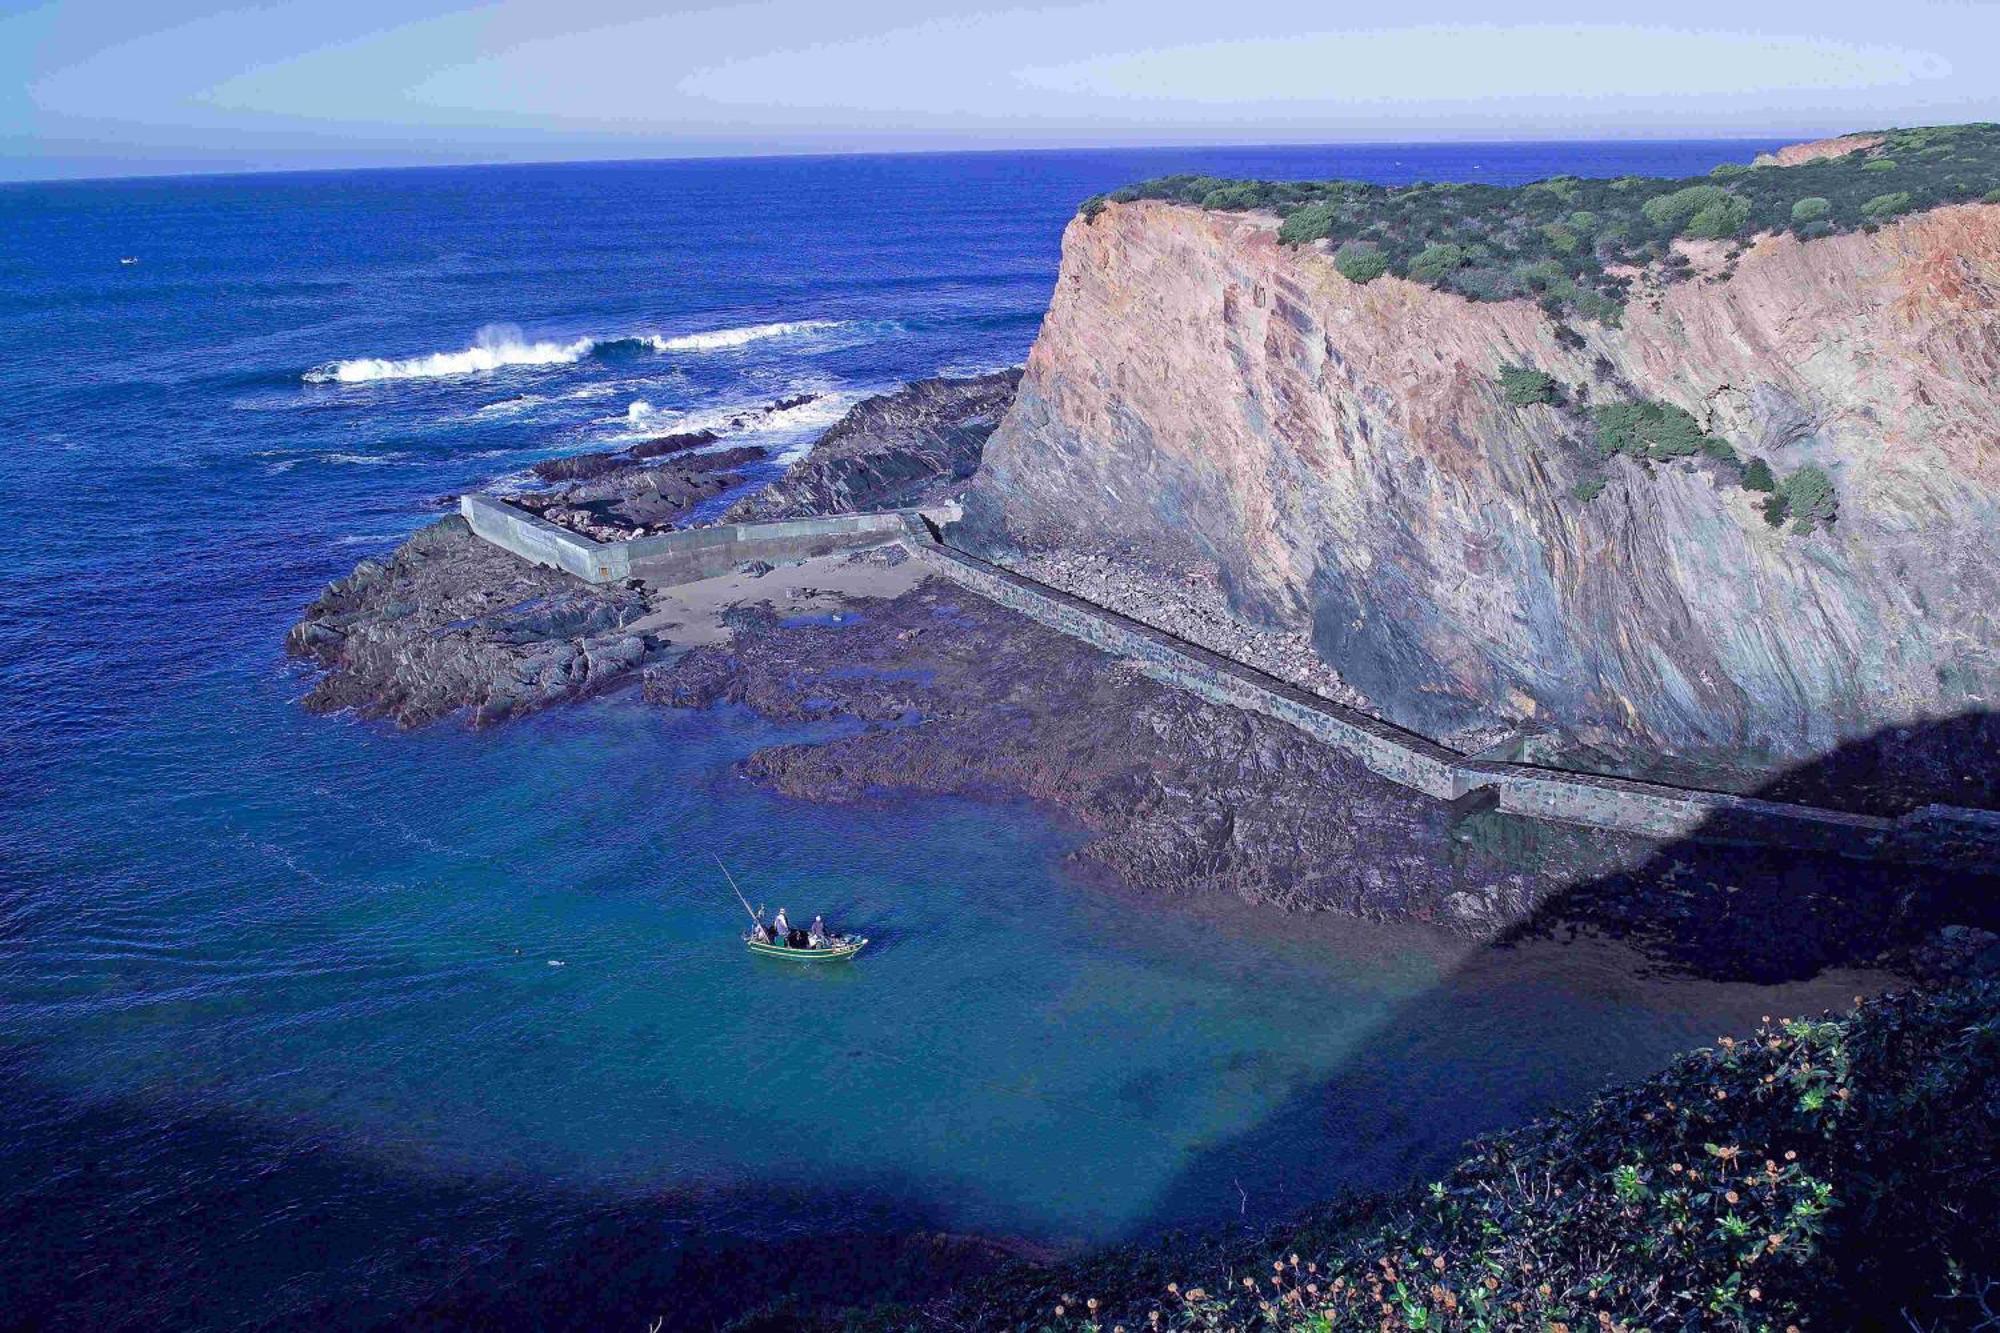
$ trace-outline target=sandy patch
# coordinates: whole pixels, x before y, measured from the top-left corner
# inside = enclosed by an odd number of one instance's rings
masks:
[[[890,546],[858,551],[844,551],[777,566],[761,576],[739,572],[670,587],[646,587],[651,612],[628,627],[630,631],[655,633],[680,646],[698,646],[726,642],[732,635],[721,614],[734,607],[762,603],[784,615],[834,612],[856,598],[895,598],[920,584],[928,573],[919,560],[907,558],[891,565]]]

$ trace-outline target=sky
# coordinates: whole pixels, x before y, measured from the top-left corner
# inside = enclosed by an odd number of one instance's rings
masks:
[[[1862,128],[2000,118],[2000,5],[1986,0],[1903,0],[1898,5],[1694,0],[1658,7],[1608,6],[1600,0],[1408,0],[1395,4],[1125,0],[1038,4],[809,0],[673,5],[625,0],[397,0],[61,2],[32,5],[0,0],[0,179],[437,163],[1098,145],[1805,136]]]

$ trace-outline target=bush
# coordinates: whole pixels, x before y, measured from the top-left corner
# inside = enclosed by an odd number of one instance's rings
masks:
[[[1388,259],[1374,243],[1365,241],[1350,241],[1339,248],[1334,259],[1335,267],[1345,277],[1358,284],[1365,284],[1384,274],[1388,268]]]
[[[1699,442],[1700,450],[1705,456],[1727,464],[1741,466],[1741,460],[1734,448],[1724,440],[1711,436],[1703,435]]]
[[[1641,211],[1646,220],[1659,228],[1676,234],[1694,217],[1706,210],[1726,205],[1732,196],[1726,188],[1711,184],[1700,184],[1648,199],[1642,206]]]
[[[1903,211],[2000,197],[2000,124],[1889,131],[1878,148],[1793,166],[1724,170],[1707,177],[1673,180],[1627,177],[1611,180],[1564,177],[1520,187],[1448,182],[1385,187],[1345,181],[1233,181],[1193,173],[1161,177],[1113,192],[1108,200],[1161,199],[1228,210],[1265,209],[1279,215],[1283,244],[1364,245],[1380,258],[1352,262],[1453,291],[1473,300],[1507,300],[1530,294],[1552,312],[1613,323],[1621,317],[1627,287],[1606,270],[1621,265],[1647,270],[1659,281],[1678,282],[1697,276],[1693,267],[1677,262],[1670,242],[1678,236],[1727,241],[1788,228],[1804,241],[1874,227]],[[1085,202],[1086,215],[1102,210],[1104,195]],[[1888,174],[1897,176],[1898,191],[1882,193]]]
[[[1776,483],[1768,463],[1761,458],[1752,457],[1745,469],[1741,479],[1741,486],[1747,490],[1768,493],[1776,491]]]
[[[1606,457],[1620,454],[1644,461],[1664,461],[1693,455],[1710,443],[1711,437],[1707,436],[1689,413],[1675,406],[1648,400],[1600,405],[1592,410],[1599,452]],[[1725,442],[1713,441],[1727,449]]]
[[[1863,163],[1859,169],[1868,172],[1883,172],[1893,170],[1898,166],[1893,159],[1883,158],[1877,158]]]
[[[1748,219],[1751,206],[1747,199],[1731,196],[1704,207],[1689,220],[1684,229],[1684,234],[1694,237],[1710,239],[1722,239],[1734,236]]]
[[[1861,210],[1863,216],[1875,220],[1879,220],[1894,216],[1905,211],[1910,207],[1912,196],[1907,192],[1896,192],[1876,196],[1863,203]]]
[[[1498,378],[1508,403],[1517,406],[1558,403],[1562,397],[1559,384],[1552,376],[1530,367],[1514,365],[1502,365]]]
[[[1572,494],[1579,502],[1588,503],[1602,493],[1606,485],[1605,478],[1590,478],[1578,482],[1573,488]]]
[[[1412,280],[1435,286],[1445,281],[1452,273],[1467,262],[1468,256],[1464,248],[1456,244],[1442,243],[1429,246],[1414,258],[1409,265],[1408,275]]]
[[[1279,229],[1280,243],[1294,246],[1306,244],[1326,237],[1339,215],[1337,205],[1330,201],[1308,205],[1292,213],[1284,220]]]
[[[1793,530],[1801,534],[1810,533],[1820,524],[1832,524],[1837,516],[1837,501],[1831,479],[1823,469],[1813,464],[1806,464],[1786,478],[1777,491],[1785,503],[1785,511],[1793,520]]]
[[[1201,207],[1216,211],[1242,211],[1258,207],[1261,202],[1261,197],[1252,184],[1240,183],[1221,187],[1210,191],[1203,197]]]

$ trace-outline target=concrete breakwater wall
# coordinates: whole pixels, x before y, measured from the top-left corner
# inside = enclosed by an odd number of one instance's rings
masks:
[[[940,573],[1022,614],[1114,654],[1138,661],[1154,676],[1216,702],[1272,716],[1342,750],[1382,777],[1440,799],[1463,800],[1484,793],[1503,812],[1667,840],[1676,838],[1779,847],[1869,859],[1953,866],[1984,873],[2000,873],[2000,813],[1933,805],[1896,819],[1521,764],[1472,760],[1423,737],[1323,699],[1166,633],[941,544],[914,518],[905,544]]]
[[[1486,802],[1505,813],[1662,839],[1686,838],[1787,848],[1898,862],[1945,865],[1985,874],[2000,873],[2000,813],[1934,805],[1895,819],[1507,762],[1472,759],[1423,737],[1340,705],[1162,631],[943,544],[936,530],[920,514],[904,511],[693,528],[617,544],[599,544],[489,496],[462,496],[460,510],[476,534],[525,559],[563,569],[596,584],[637,576],[669,585],[723,575],[752,560],[789,561],[839,550],[898,542],[938,574],[1049,627],[1140,665],[1152,676],[1216,703],[1269,715],[1351,755],[1373,773],[1440,800]]]
[[[612,583],[636,576],[669,585],[719,576],[755,559],[779,564],[844,548],[897,540],[905,531],[903,516],[895,513],[860,514],[691,528],[618,543],[599,543],[488,495],[467,494],[460,497],[460,512],[477,535],[529,561],[559,568],[591,583]]]

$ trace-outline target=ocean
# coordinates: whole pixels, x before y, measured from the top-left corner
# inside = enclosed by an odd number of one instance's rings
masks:
[[[1530,1116],[1770,1012],[1773,991],[1654,978],[1600,945],[1478,951],[1422,931],[1135,902],[1069,873],[1077,832],[1032,806],[923,799],[834,809],[777,800],[735,776],[735,761],[790,734],[740,712],[673,713],[621,693],[479,733],[450,722],[413,735],[299,708],[309,678],[281,652],[282,633],[321,586],[438,517],[461,489],[514,483],[535,459],[697,427],[800,393],[816,397],[727,438],[795,455],[857,399],[916,377],[994,369],[1025,357],[1054,280],[1062,224],[1086,195],[1159,173],[1515,182],[1558,173],[1690,175],[1768,146],[1732,142],[1098,151],[434,169],[0,186],[0,793],[0,1326],[31,1328],[361,1327],[415,1322],[636,1328],[671,1310],[696,1254],[929,1230],[1060,1250],[1186,1226],[1262,1223],[1343,1186],[1395,1184],[1450,1158],[1463,1136]],[[761,899],[863,928],[878,941],[850,968],[803,976],[746,958],[715,850]],[[1778,1000],[1838,999],[1838,978]]]

